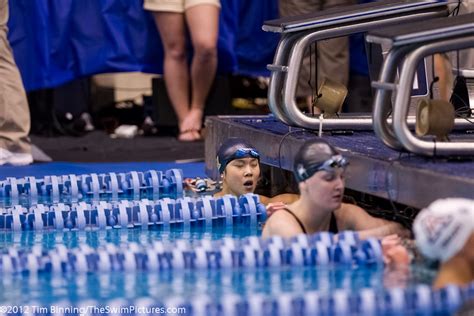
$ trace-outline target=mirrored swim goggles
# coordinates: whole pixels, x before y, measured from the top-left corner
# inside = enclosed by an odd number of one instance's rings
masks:
[[[229,162],[236,159],[249,158],[254,158],[259,160],[260,159],[260,155],[255,149],[251,148],[239,148],[219,165],[218,163],[220,173],[222,173]]]
[[[235,159],[246,158],[254,158],[259,159],[260,157],[260,155],[255,149],[251,148],[240,148],[236,150],[233,155],[230,156],[230,159],[228,159],[229,163],[230,161]]]
[[[335,155],[330,158],[322,163],[313,165],[306,168],[303,164],[298,164],[295,174],[298,182],[304,181],[313,176],[316,172],[321,171],[334,172],[336,168],[341,168],[344,170],[349,164],[348,160],[341,155]]]

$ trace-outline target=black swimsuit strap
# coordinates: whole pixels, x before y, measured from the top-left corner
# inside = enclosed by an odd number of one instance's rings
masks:
[[[338,232],[337,221],[335,216],[334,213],[331,213],[329,228],[329,232],[337,234]],[[302,230],[304,234],[307,234],[306,230],[303,224],[299,218],[290,210],[287,208],[283,208],[285,211],[292,215],[299,225]]]
[[[290,210],[287,208],[283,208],[283,210],[284,210],[293,216],[297,222],[300,226],[300,227],[305,235],[306,234],[307,234],[306,230],[303,224],[299,218]]]
[[[337,234],[338,232],[337,221],[335,216],[334,213],[331,213],[331,215],[329,227],[329,232]]]

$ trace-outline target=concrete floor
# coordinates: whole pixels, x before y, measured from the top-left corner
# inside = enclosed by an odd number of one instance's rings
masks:
[[[51,157],[54,161],[77,162],[117,162],[168,161],[187,160],[196,161],[204,160],[204,141],[198,142],[186,143],[177,141],[176,137],[168,136],[137,136],[131,139],[117,138],[112,138],[103,131],[94,131],[81,137],[62,136],[52,137],[48,137],[32,135],[31,138],[33,143]]]

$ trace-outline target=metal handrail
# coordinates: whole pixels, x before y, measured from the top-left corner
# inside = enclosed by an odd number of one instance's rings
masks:
[[[353,24],[345,24],[329,26],[323,29],[301,32],[291,33],[292,37],[283,36],[276,52],[273,65],[268,65],[271,71],[270,84],[268,93],[269,107],[278,119],[289,125],[313,129],[319,129],[319,119],[306,116],[298,107],[296,101],[296,89],[299,72],[305,49],[314,42],[318,40],[339,37],[361,32],[366,32],[372,29],[400,23],[405,23],[417,20],[448,15],[445,9],[436,8],[436,11],[431,11],[409,15],[398,15],[388,18],[379,17],[377,20],[365,21],[359,21]],[[371,128],[372,123],[372,119],[366,120],[341,121],[337,119],[326,119],[324,122],[325,126],[331,126],[334,128],[347,128],[348,125],[362,125],[367,128]]]
[[[404,146],[398,141],[392,127],[387,123],[387,119],[391,111],[391,98],[394,92],[398,89],[398,85],[394,83],[397,75],[397,66],[405,56],[409,49],[407,46],[396,50],[389,51],[383,64],[380,72],[379,81],[372,83],[372,86],[376,89],[373,104],[373,126],[375,134],[382,140],[384,144],[393,149],[402,150]]]
[[[413,82],[416,68],[418,64],[424,57],[432,54],[474,47],[474,36],[465,36],[463,37],[430,43],[418,48],[414,48],[406,57],[403,63],[400,75],[399,86],[396,96],[393,115],[393,128],[397,138],[404,148],[414,153],[429,156],[433,156],[458,155],[462,156],[469,155],[474,155],[474,142],[458,141],[454,142],[441,142],[425,141],[414,136],[409,129],[406,120],[408,114],[411,86]]]

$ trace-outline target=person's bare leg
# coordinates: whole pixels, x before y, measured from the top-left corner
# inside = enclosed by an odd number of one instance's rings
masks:
[[[168,95],[172,104],[178,119],[179,129],[179,135],[178,139],[184,141],[190,141],[194,140],[193,132],[188,128],[184,126],[184,122],[189,114],[189,75],[186,52],[186,32],[184,14],[168,12],[153,12],[154,18],[160,34],[164,49],[164,79]]]
[[[203,113],[207,97],[214,80],[217,67],[217,43],[218,33],[219,7],[212,5],[205,4],[194,6],[186,10],[185,15],[190,30],[194,53],[191,68],[191,109],[183,124],[184,128],[195,130],[196,139],[200,138],[199,132],[201,128]]]
[[[449,101],[451,96],[454,79],[453,80],[452,68],[451,64],[447,55],[443,54],[435,54],[434,59],[435,75],[437,75],[439,79],[438,85],[439,89],[439,98],[446,101]]]

